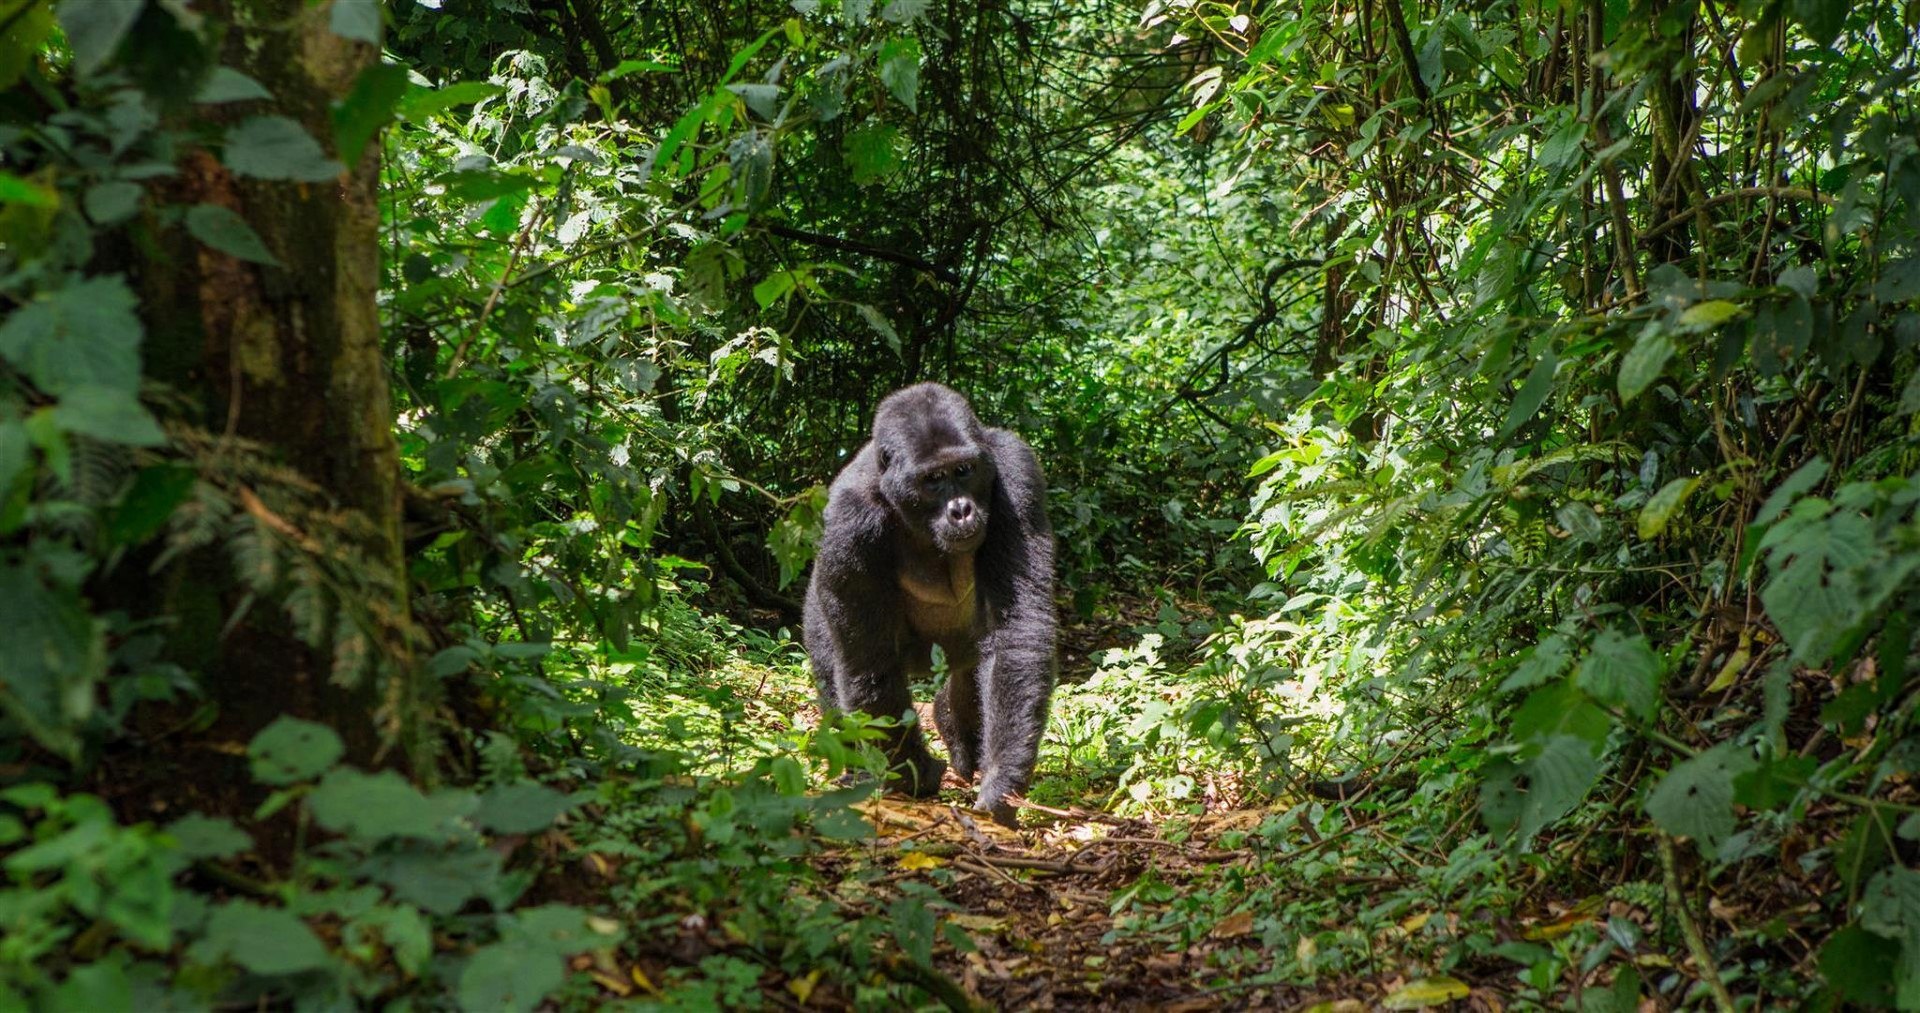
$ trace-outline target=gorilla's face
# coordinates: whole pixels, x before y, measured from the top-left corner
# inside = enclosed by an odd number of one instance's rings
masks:
[[[875,437],[880,453],[881,492],[909,529],[939,551],[949,555],[973,552],[983,543],[988,529],[988,511],[996,474],[992,459],[983,444],[980,427],[962,398],[947,389],[925,384],[889,398],[876,415]]]

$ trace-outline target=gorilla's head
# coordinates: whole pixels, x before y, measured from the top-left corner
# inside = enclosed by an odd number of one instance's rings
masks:
[[[875,413],[873,437],[879,456],[882,494],[913,534],[947,555],[971,552],[983,543],[989,526],[988,510],[996,472],[979,423],[964,396],[940,384],[923,383],[893,392],[882,401]]]

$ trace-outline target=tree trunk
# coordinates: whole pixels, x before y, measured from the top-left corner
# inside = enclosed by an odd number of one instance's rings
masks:
[[[329,724],[341,734],[351,760],[373,763],[398,741],[406,745],[419,714],[401,542],[398,456],[376,305],[379,271],[377,181],[378,143],[335,181],[311,185],[237,176],[208,150],[187,152],[166,197],[178,205],[213,204],[234,210],[257,232],[281,266],[245,262],[195,241],[177,227],[135,255],[134,269],[149,324],[148,373],[186,395],[204,429],[194,455],[203,480],[224,492],[241,524],[284,561],[285,609],[264,600],[236,550],[232,559],[218,546],[190,555],[154,593],[162,611],[181,617],[172,639],[219,709],[214,737],[242,742],[283,712]],[[229,123],[260,114],[287,115],[331,148],[330,107],[378,57],[378,46],[341,37],[330,28],[331,5],[294,0],[205,4],[200,13],[229,23],[222,61],[257,79],[273,94],[269,109],[221,107]]]

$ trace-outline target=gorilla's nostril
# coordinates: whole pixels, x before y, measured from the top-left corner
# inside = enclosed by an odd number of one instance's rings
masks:
[[[956,523],[961,523],[967,521],[973,516],[974,510],[972,503],[966,500],[958,500],[949,504],[948,511],[949,518]]]

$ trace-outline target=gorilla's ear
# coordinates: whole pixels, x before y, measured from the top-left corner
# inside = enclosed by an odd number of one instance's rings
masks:
[[[880,471],[884,472],[890,468],[892,461],[892,451],[885,447],[878,448],[878,463]]]

